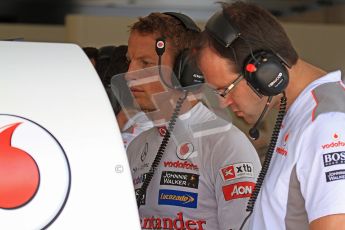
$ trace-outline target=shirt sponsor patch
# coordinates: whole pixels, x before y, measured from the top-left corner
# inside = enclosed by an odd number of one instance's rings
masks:
[[[143,173],[145,174],[142,174],[139,176],[133,179],[133,184],[136,185],[142,183],[145,179],[147,175],[147,173]]]
[[[275,151],[279,154],[283,156],[287,156],[288,152],[285,148],[281,147],[277,147]]]
[[[164,205],[177,206],[189,208],[197,208],[198,195],[199,194],[190,192],[174,190],[160,189],[162,190],[159,190],[158,204],[160,205]]]
[[[227,181],[239,178],[242,178],[247,177],[252,178],[254,177],[253,168],[253,164],[248,162],[249,163],[245,162],[246,163],[239,163],[231,165],[226,166],[220,169],[220,174],[224,181]]]
[[[186,142],[185,142],[181,144],[177,147],[176,152],[178,158],[182,160],[185,160],[189,158],[193,152],[194,151],[194,147],[192,143]]]
[[[186,217],[183,216],[183,212],[178,212],[176,217],[160,217],[162,216],[157,217],[153,216],[141,218],[141,228],[144,229],[181,229],[190,230],[195,229],[202,230],[206,229],[206,223],[207,223],[205,219],[190,219]]]
[[[323,154],[323,158],[324,166],[326,167],[334,165],[343,164],[345,164],[345,153],[344,151],[342,152],[334,152]]]
[[[198,171],[198,167],[197,165],[187,161],[173,161],[175,162],[169,161],[165,161],[164,163],[163,161],[163,166],[166,167],[173,168],[188,169]]]
[[[148,143],[145,143],[145,145],[141,153],[141,158],[140,158],[142,162],[144,161],[147,155],[148,151]]]
[[[199,175],[190,173],[175,172],[169,171],[163,171],[162,174],[161,178],[160,185],[169,185],[185,187],[194,188],[198,188],[199,180]]]
[[[345,178],[345,170],[333,170],[335,171],[330,171],[325,173],[326,177],[326,181],[329,182],[340,180],[344,180]]]
[[[224,196],[224,199],[227,201],[235,199],[250,197],[253,191],[254,191],[255,183],[253,182],[239,182],[237,183],[236,183],[224,186],[222,188]]]
[[[140,171],[145,169],[149,167],[149,163],[144,163],[142,164],[138,167],[136,167],[132,168],[133,173],[137,173],[135,172]]]
[[[340,135],[338,133],[334,133],[332,136],[333,141],[329,143],[321,145],[322,149],[326,149],[333,148],[343,147],[345,146],[345,142],[341,141],[340,139]]]
[[[145,193],[141,196],[139,201],[140,205],[145,205],[146,201],[146,190]],[[135,189],[135,194],[138,201],[138,199],[140,187],[139,189]]]
[[[160,127],[158,127],[158,131],[161,137],[164,137],[167,131],[167,128],[164,126]]]

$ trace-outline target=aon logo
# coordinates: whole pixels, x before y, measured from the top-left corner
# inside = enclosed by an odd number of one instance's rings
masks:
[[[238,183],[227,185],[222,187],[224,198],[227,201],[235,199],[250,197],[254,189],[255,185],[255,183],[251,182],[238,182]]]

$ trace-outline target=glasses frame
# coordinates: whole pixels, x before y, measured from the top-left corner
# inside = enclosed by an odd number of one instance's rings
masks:
[[[244,80],[244,76],[240,73],[236,79],[226,87],[222,89],[215,90],[215,93],[220,96],[224,98],[226,98],[226,97],[237,85],[243,78]],[[221,91],[223,92],[220,92]]]

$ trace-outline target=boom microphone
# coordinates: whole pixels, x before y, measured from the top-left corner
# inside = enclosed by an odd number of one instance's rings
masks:
[[[260,116],[257,121],[254,125],[249,131],[249,135],[252,140],[256,140],[258,139],[260,135],[259,131],[257,127],[258,127],[265,114],[266,113],[269,106],[272,100],[273,96],[269,96],[265,106]]]

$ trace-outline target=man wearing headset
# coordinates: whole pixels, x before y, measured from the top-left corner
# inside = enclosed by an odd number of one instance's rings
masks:
[[[224,4],[223,9],[212,16],[208,21],[198,48],[198,62],[207,82],[213,86],[223,104],[230,107],[236,115],[250,124],[255,124],[251,134],[255,139],[258,134],[256,128],[266,107],[280,107],[280,116],[277,120],[277,126],[272,136],[277,142],[271,147],[271,163],[267,172],[266,161],[262,167],[267,173],[255,204],[250,225],[252,229],[345,229],[345,200],[343,194],[345,187],[345,92],[340,71],[327,73],[323,70],[300,59],[282,27],[269,12],[250,3],[236,2],[231,4]],[[260,178],[255,186],[258,192],[262,182]],[[248,212],[252,209],[254,202],[250,202]],[[285,103],[287,111],[283,119]]]
[[[238,229],[245,214],[244,207],[255,185],[255,181],[261,166],[255,149],[245,135],[236,127],[230,123],[219,118],[204,105],[200,102],[195,102],[187,112],[183,112],[178,116],[171,137],[166,146],[166,150],[156,168],[150,168],[166,133],[166,123],[159,127],[154,127],[140,134],[132,140],[128,147],[127,152],[135,189],[136,189],[142,228],[147,229]],[[185,49],[190,47],[192,43],[200,34],[193,21],[184,15],[165,13],[152,13],[132,25],[128,44],[129,74],[134,71],[158,65],[159,60],[155,47],[158,38],[165,38],[165,51],[161,57],[162,64],[172,68],[178,61],[179,54]],[[138,105],[147,111],[152,111],[151,95],[164,90],[160,85],[155,83],[153,87],[143,87],[138,86],[130,88]],[[140,189],[151,171],[153,176],[145,192],[140,193]],[[218,130],[211,125],[218,122],[222,124]],[[205,123],[205,127],[199,125]]]

